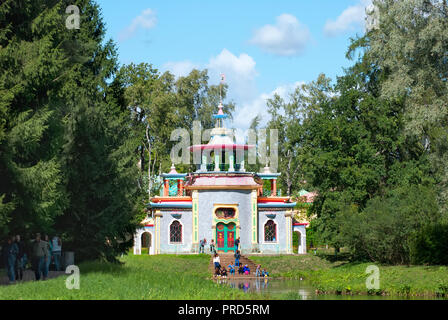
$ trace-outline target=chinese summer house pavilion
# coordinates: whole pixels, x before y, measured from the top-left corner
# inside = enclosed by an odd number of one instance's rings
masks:
[[[294,217],[296,203],[291,201],[290,197],[279,196],[276,183],[280,173],[273,173],[267,165],[261,173],[245,172],[244,152],[256,146],[234,143],[232,132],[223,126],[223,121],[226,117],[220,103],[218,114],[214,116],[217,124],[211,133],[211,138],[208,144],[191,146],[189,151],[201,151],[201,162],[196,171],[188,174],[178,173],[173,165],[169,173],[162,174],[163,184],[163,195],[152,197],[148,207],[150,213],[134,236],[134,254],[142,254],[142,248],[147,248],[149,254],[179,254],[198,253],[200,240],[207,239],[207,248],[213,238],[217,252],[230,252],[236,250],[235,240],[240,237],[240,249],[243,254],[251,253],[276,254],[306,253],[306,222],[296,221]],[[298,251],[293,253],[293,232],[298,232]]]

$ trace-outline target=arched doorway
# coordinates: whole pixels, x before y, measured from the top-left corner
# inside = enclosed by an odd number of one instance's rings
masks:
[[[151,254],[152,240],[152,236],[150,232],[143,232],[141,236],[141,253],[144,254]]]
[[[297,224],[299,225],[294,225],[293,230],[293,250],[299,254],[306,254],[307,250],[306,249],[306,233],[305,224]]]
[[[221,222],[216,225],[216,236],[217,242],[216,240],[217,249],[218,251],[225,252],[234,251],[235,249],[236,226],[235,223],[228,223],[226,224]]]
[[[301,239],[301,235],[300,231],[295,230],[293,233],[293,252],[300,253]]]

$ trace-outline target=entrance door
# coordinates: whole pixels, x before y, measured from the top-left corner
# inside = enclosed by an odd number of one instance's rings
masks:
[[[217,249],[224,252],[233,251],[235,250],[235,242],[236,228],[234,223],[225,224],[223,223],[218,223],[216,229]]]

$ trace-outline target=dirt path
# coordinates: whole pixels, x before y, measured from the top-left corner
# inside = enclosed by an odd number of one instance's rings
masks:
[[[31,270],[27,270],[25,271],[24,271],[22,283],[24,282],[33,281],[35,280],[35,276],[33,271]],[[3,270],[0,270],[0,285],[9,285],[9,279],[8,277],[5,269],[1,269]],[[60,272],[54,271],[50,271],[47,279],[50,279],[58,277],[65,274],[63,271],[58,271]],[[18,280],[16,283],[20,283]]]

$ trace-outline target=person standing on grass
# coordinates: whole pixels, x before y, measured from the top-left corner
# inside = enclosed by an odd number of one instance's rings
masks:
[[[13,236],[8,239],[7,253],[8,253],[7,268],[9,280],[10,285],[15,283],[15,268],[16,264],[17,256],[19,252],[19,249],[15,241],[15,236]]]
[[[16,243],[18,248],[18,253],[16,261],[15,272],[15,274],[16,280],[21,281],[23,278],[23,274],[25,263],[25,248],[24,244],[21,240],[21,239],[20,235],[16,235],[15,240]]]
[[[204,253],[204,248],[206,243],[206,239],[204,237],[203,241],[201,238],[199,248],[199,253]]]
[[[214,243],[214,239],[212,239],[210,243],[210,252],[215,254],[216,255],[215,245]]]
[[[55,267],[56,271],[60,271],[60,266],[62,247],[62,243],[61,239],[57,236],[55,235],[52,240],[51,242],[52,244],[52,255],[55,265]]]
[[[47,251],[48,253],[45,262],[45,269],[47,275],[49,272],[49,267],[51,263],[52,253],[52,242],[50,242],[49,237],[50,236],[46,235],[44,237],[44,242],[46,243],[47,247]]]
[[[36,233],[36,238],[33,243],[32,252],[32,261],[33,269],[35,272],[35,279],[40,281],[42,275],[45,281],[47,277],[46,269],[45,265],[48,254],[48,244],[44,241],[42,241],[40,233]]]

